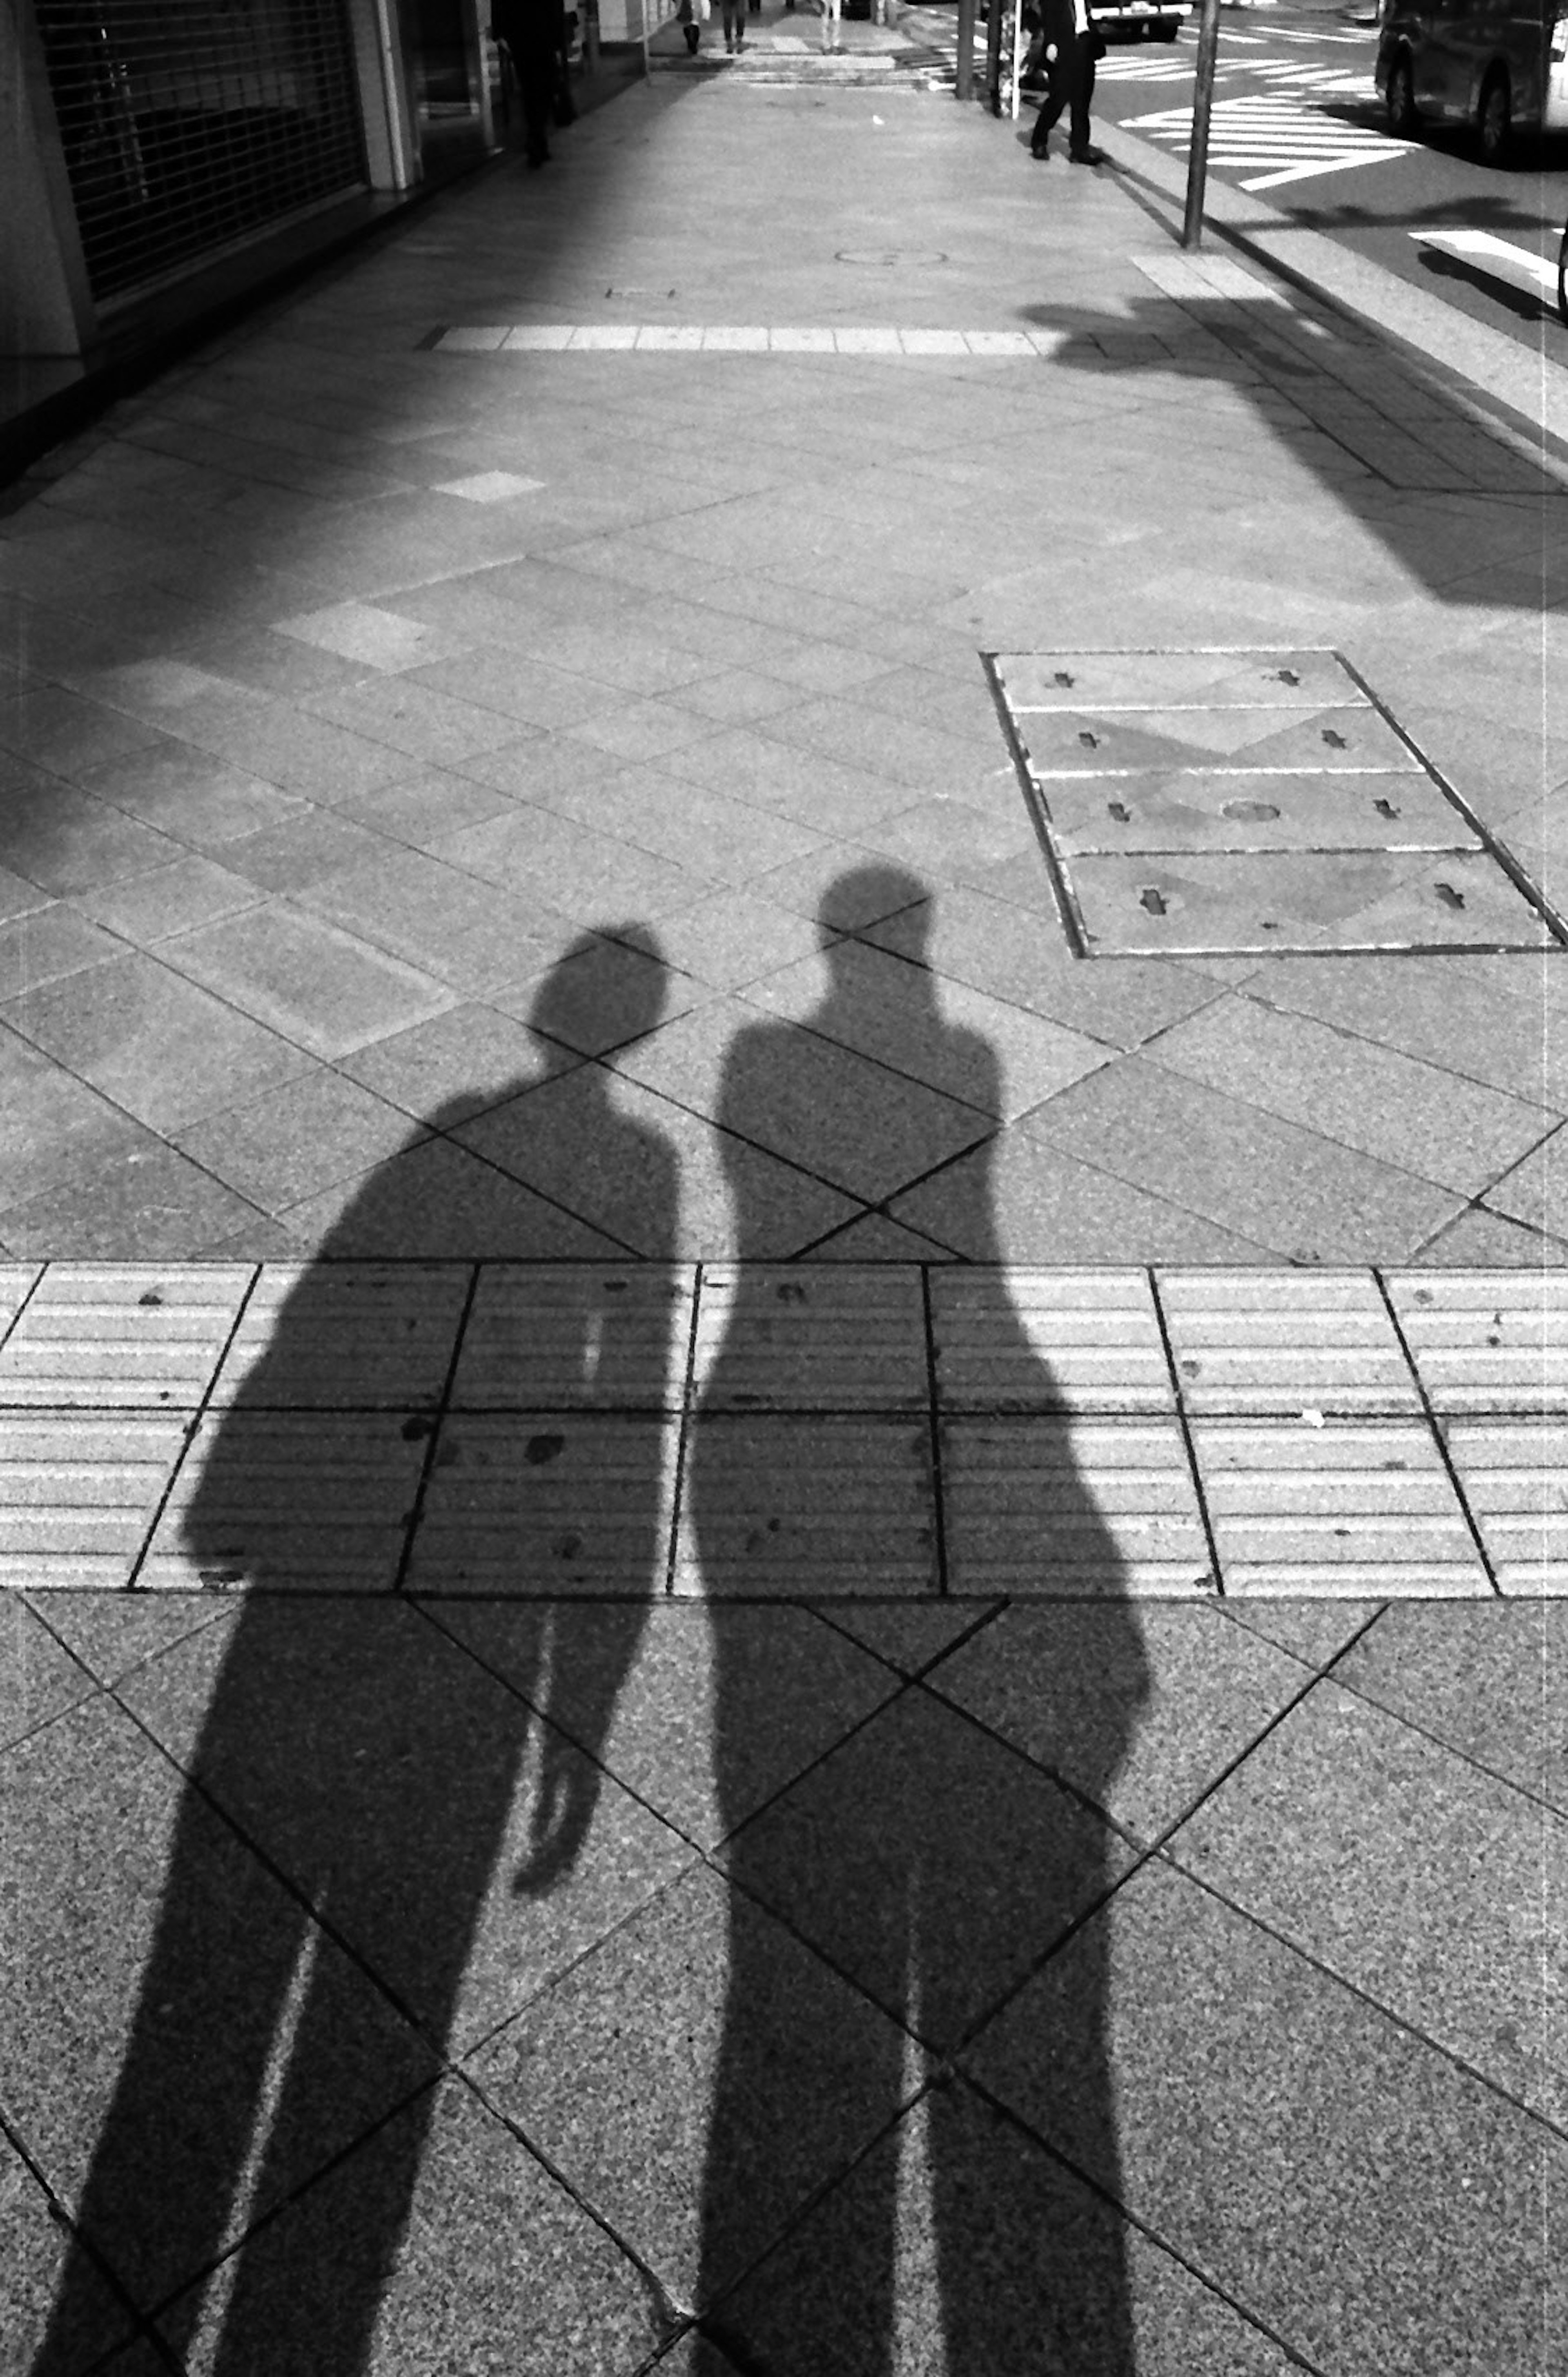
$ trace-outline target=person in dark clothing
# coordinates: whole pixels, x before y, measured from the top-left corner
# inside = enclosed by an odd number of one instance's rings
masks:
[[[1103,154],[1090,141],[1090,107],[1097,60],[1105,52],[1105,42],[1095,26],[1089,0],[1044,0],[1043,25],[1047,55],[1049,61],[1047,91],[1037,118],[1031,142],[1031,153],[1039,161],[1047,159],[1049,134],[1065,108],[1070,113],[1070,160],[1093,166],[1103,161]]]
[[[564,0],[492,0],[491,29],[494,37],[505,44],[512,61],[523,115],[526,156],[529,166],[537,167],[549,160],[548,133],[552,113],[566,63],[566,31]]]

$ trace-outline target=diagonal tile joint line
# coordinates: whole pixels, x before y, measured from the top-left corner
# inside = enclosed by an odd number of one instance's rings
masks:
[[[315,1588],[644,1595],[653,1583],[627,1511],[657,1469],[664,1533],[657,1589],[687,1596],[705,1590],[687,1505],[697,1449],[727,1446],[737,1516],[766,1554],[742,1597],[817,1599],[841,1592],[926,1597],[1077,1597],[1568,1595],[1568,1272],[820,1264],[401,1263],[237,1266],[232,1308],[211,1302],[213,1267],[54,1263],[1,1273],[0,1583],[149,1589],[194,1583],[178,1531],[210,1442],[222,1442],[269,1581],[294,1566]],[[318,1440],[324,1493],[348,1461],[341,1526],[356,1566],[311,1543],[312,1495],[280,1491],[280,1450],[308,1466]],[[628,1292],[616,1364],[585,1368],[585,1316]],[[265,1403],[246,1402],[247,1363],[269,1366]],[[169,1404],[170,1349],[178,1358],[179,1403]]]

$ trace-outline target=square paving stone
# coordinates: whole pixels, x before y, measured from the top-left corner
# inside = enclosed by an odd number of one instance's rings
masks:
[[[83,895],[79,903],[84,912],[134,945],[148,949],[174,934],[230,915],[257,902],[261,895],[251,880],[211,859],[193,854],[102,890]]]
[[[470,2048],[525,2004],[691,1860],[692,1849],[422,1615],[402,1601],[283,1603],[261,1596],[244,1605],[228,1628],[204,1630],[138,1670],[118,1688],[133,1713],[335,1931],[440,2050]],[[549,1655],[541,1615],[536,1658]]]
[[[1335,1666],[1335,1679],[1568,1817],[1568,1723],[1563,1719],[1568,1680],[1568,1609],[1554,1603],[1502,1605],[1458,1603],[1433,1613],[1411,1605],[1390,1606]]]
[[[279,2377],[307,2377],[329,2358],[374,2369],[377,2377],[416,2377],[421,2371],[461,2368],[470,2377],[550,2377],[569,2367],[587,2377],[615,2377],[643,2365],[661,2335],[656,2305],[642,2274],[603,2227],[461,2081],[411,2104],[245,2243],[232,2283],[172,2305],[159,2323],[164,2336],[182,2345],[192,2377],[209,2377],[237,2359],[259,2355]]]
[[[817,950],[817,928],[807,920],[744,890],[725,890],[699,901],[661,924],[659,939],[670,963],[722,990],[737,990]]]
[[[338,1069],[404,1112],[444,1129],[502,1103],[577,1061],[575,1056],[489,1005],[465,1005],[370,1045],[340,1060]]]
[[[1193,1449],[1227,1593],[1236,1595],[1446,1597],[1490,1594],[1492,1589],[1438,1447],[1426,1426],[1378,1422],[1236,1422],[1199,1418],[1192,1423]]]
[[[363,1175],[371,1164],[398,1153],[425,1135],[401,1110],[322,1066],[281,1087],[210,1116],[178,1135],[180,1150],[265,1212],[279,1213],[334,1182]]]
[[[645,927],[626,923],[624,941],[604,935],[583,935],[546,971],[520,975],[492,994],[492,1005],[528,1022],[539,1039],[542,1056],[559,1045],[582,1056],[598,1056],[634,1043],[703,1000],[704,985],[688,973],[675,972],[664,958],[664,930],[654,936]]]
[[[1564,1950],[1562,1894],[1568,1879],[1568,1822],[1328,1678],[1319,1682],[1187,1822],[1167,1846],[1172,1859],[1509,2096],[1562,2128],[1568,2101],[1568,1950]]]
[[[540,1409],[656,1410],[679,1408],[684,1394],[695,1296],[695,1271],[649,1263],[617,1267],[574,1265],[544,1267],[487,1264],[481,1268],[449,1398],[452,1410]]]
[[[258,1220],[255,1209],[176,1152],[138,1132],[113,1169],[84,1173],[7,1209],[3,1218],[6,1243],[13,1251],[72,1258],[163,1263],[233,1237]]]
[[[582,926],[592,927],[630,916],[657,917],[688,906],[712,888],[707,878],[545,808],[512,809],[486,823],[443,837],[435,854],[455,868],[550,908]]]
[[[1197,2273],[1313,2363],[1407,2377],[1528,2377],[1560,2321],[1561,2279],[1548,2241],[1568,2152],[1549,2130],[1393,2019],[1204,1890],[1155,1860],[1031,1981],[964,2059],[976,2077]]]
[[[989,1623],[1004,1604],[999,1600],[979,1600],[943,1596],[940,1602],[838,1600],[825,1605],[820,1615],[908,1678],[915,1677],[952,1648],[960,1636],[967,1636]]]
[[[1500,1590],[1506,1595],[1568,1595],[1568,1463],[1561,1423],[1463,1420],[1446,1422],[1442,1429],[1445,1446]]]
[[[616,1259],[627,1251],[611,1238],[444,1138],[429,1138],[358,1178],[340,1183],[286,1210],[281,1218],[293,1240],[322,1260],[415,1259],[424,1261],[450,1260]]]
[[[676,1442],[672,1427],[662,1418],[569,1410],[556,1414],[463,1413],[444,1420],[407,1573],[410,1588],[426,1595],[475,1594],[539,1597],[608,1595],[643,1599],[664,1590]]]
[[[795,2354],[821,2377],[880,2377],[892,2354],[902,2377],[935,2377],[967,2359],[977,2369],[1029,2370],[1048,2377],[1136,2367],[1142,2377],[1180,2377],[1199,2366],[1211,2377],[1284,2377],[1297,2363],[1159,2244],[1132,2228],[1059,2163],[962,2083],[932,2089],[738,2286],[722,2297],[710,2325],[733,2344],[739,2366],[786,2367]]]
[[[229,921],[161,945],[162,961],[322,1059],[341,1056],[427,1017],[454,1003],[451,991],[443,984],[333,926],[279,902],[271,902]]]
[[[93,1677],[17,1594],[6,1593],[0,1600],[0,1748],[7,1748],[97,1690]]]
[[[252,1280],[248,1267],[235,1265],[188,1267],[106,1266],[58,1262],[48,1265],[26,1308],[0,1348],[0,1406],[126,1407],[169,1405],[189,1410],[200,1405]]]
[[[12,1586],[122,1586],[129,1582],[146,1536],[183,1451],[189,1422],[186,1414],[8,1416],[0,1471],[0,1583]]]
[[[337,870],[302,893],[302,903],[345,930],[472,996],[541,970],[572,943],[575,930],[563,917],[462,873],[425,851],[383,850]]]
[[[233,1608],[221,1596],[203,1592],[149,1595],[106,1590],[52,1596],[47,1606],[48,1625],[99,1682],[111,1685],[144,1661],[208,1624],[228,1619]]]
[[[1069,1271],[1011,1266],[1005,1269],[967,1268],[933,1273],[929,1288],[937,1397],[943,1412],[1054,1410],[1121,1414],[1173,1410],[1176,1397],[1146,1272],[1123,1270]]]
[[[1268,1250],[1215,1224],[1013,1129],[940,1170],[892,1202],[893,1216],[980,1266],[1005,1260],[1025,1270],[1043,1263],[1124,1265],[1130,1254],[1150,1261],[1269,1262]]]
[[[0,997],[9,1006],[44,986],[126,955],[123,942],[91,923],[73,906],[50,902],[42,891],[21,912],[0,926]]]
[[[930,974],[871,947],[847,941],[833,952],[830,992],[827,968],[820,956],[751,984],[748,1001],[784,1020],[821,1031],[843,1045],[982,1111],[1008,1118],[1029,1109],[1108,1060],[1113,1051],[1104,1044],[961,985],[945,983],[935,993]]]
[[[303,1411],[339,1408],[411,1412],[433,1410],[439,1403],[452,1365],[472,1274],[465,1264],[268,1264],[261,1267],[211,1392],[214,1407],[240,1404],[248,1410]]]
[[[751,1264],[704,1268],[698,1302],[692,1383],[708,1411],[856,1409],[892,1412],[924,1411],[928,1404],[925,1312],[920,1274],[913,1266],[881,1267]]]
[[[688,1877],[645,1909],[469,2062],[479,2088],[652,2268],[674,2300],[700,2303],[769,2247],[817,2188],[838,2175],[899,2108],[904,2044],[888,2020],[769,1916],[705,1870]]]
[[[1143,1603],[1137,1606],[1011,1607],[927,1671],[927,1686],[999,1734],[1143,1841],[1158,1839],[1263,1735],[1311,1679],[1299,1660],[1229,1623],[1218,1607]]]
[[[545,1612],[496,1602],[449,1599],[427,1604],[437,1621],[685,1836],[709,1851],[896,1690],[899,1680],[888,1668],[815,1615],[800,1609],[648,1603],[557,1605]],[[542,1621],[549,1657],[539,1656]]]
[[[1005,2000],[1042,1955],[1098,1900],[1131,1859],[1117,1834],[1030,1762],[920,1687],[912,1686],[871,1718],[727,1842],[723,1857],[733,1883],[777,1913],[886,2011],[940,2052],[952,2051]]]
[[[6,1989],[22,2019],[9,2027],[5,2060],[7,2108],[55,2193],[133,2298],[147,2309],[192,2277],[245,2227],[358,2138],[432,2071],[432,2056],[363,1974],[121,1710],[102,1696],[61,1718],[8,1756],[18,1923]],[[285,2070],[292,2049],[296,2068],[269,2104],[263,2094],[270,2056]],[[252,2159],[253,2128],[264,2106],[271,2118],[265,2153]]]
[[[1000,1592],[1071,1599],[1150,1594],[1186,1595],[1215,1590],[1213,1562],[1181,1431],[1175,1422],[1045,1416],[956,1416],[942,1421],[941,1451],[948,1581],[961,1594]]]
[[[923,1421],[792,1414],[752,1416],[717,1413],[700,1416],[688,1446],[674,1571],[674,1590],[718,1599],[733,1596],[808,1598],[883,1593],[925,1594],[936,1590],[938,1559],[929,1430]]]
[[[310,1069],[296,1045],[184,977],[184,939],[163,945],[174,967],[150,956],[129,955],[34,992],[7,1009],[8,1019],[45,1053],[155,1130],[173,1131],[245,1094],[280,1083]],[[203,929],[221,938],[243,932],[245,919],[234,918]]]
[[[1392,1414],[1417,1415],[1422,1407],[1417,1386],[1374,1275],[1367,1272],[1287,1271],[1215,1272],[1160,1268],[1158,1292],[1184,1410],[1213,1416],[1271,1413]]]
[[[1392,1272],[1387,1288],[1425,1395],[1440,1415],[1568,1411],[1568,1279],[1541,1263],[1529,1270],[1466,1270],[1437,1276]]]
[[[34,2365],[49,2334],[49,2358],[57,2368],[73,2373],[100,2368],[106,2354],[132,2332],[134,2315],[90,2264],[78,2254],[71,2264],[69,2290],[61,2301],[70,2239],[42,2186],[7,2140],[0,2141],[0,2313],[17,2370]],[[116,2355],[108,2365],[115,2377],[153,2377],[147,2365],[132,2370],[130,2354]]]
[[[1496,1210],[1536,1229],[1568,1236],[1568,1138],[1560,1130],[1490,1189],[1488,1202]]]
[[[302,811],[299,798],[190,747],[163,738],[160,744],[93,769],[83,781],[86,787],[124,811],[198,851],[220,852],[228,842],[257,832]]]
[[[787,745],[760,730],[736,727],[666,754],[662,762],[670,771],[827,834],[851,834],[909,806],[909,786],[903,782]],[[784,898],[780,904],[795,907],[796,901]]]
[[[400,1423],[395,1414],[364,1413],[332,1416],[238,1410],[201,1420],[162,1511],[137,1580],[143,1588],[267,1589],[298,1593],[388,1590],[395,1583],[424,1460],[427,1422]]]
[[[1397,1258],[1395,1249],[1424,1242],[1457,1209],[1454,1195],[1205,1086],[1178,1081],[1141,1057],[1128,1057],[1081,1082],[1019,1123],[1024,1135],[1165,1198],[1298,1262],[1342,1263]]]
[[[1286,1016],[1243,994],[1228,996],[1165,1033],[1150,1049],[1151,1060],[1411,1173],[1473,1197],[1554,1128],[1554,1118],[1541,1108],[1299,1016]]]
[[[821,837],[796,822],[700,783],[649,767],[632,769],[583,789],[572,810],[582,824],[616,837],[713,883],[740,886],[770,868],[804,857],[820,847]]]

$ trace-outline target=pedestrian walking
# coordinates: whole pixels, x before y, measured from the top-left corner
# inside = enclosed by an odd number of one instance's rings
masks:
[[[744,48],[744,30],[747,9],[747,0],[722,0],[724,40],[726,53],[738,52]]]
[[[564,87],[567,43],[564,0],[491,0],[491,31],[494,38],[504,43],[510,57],[523,115],[526,161],[533,169],[549,161],[548,129],[558,94]]]
[[[1097,59],[1105,54],[1106,43],[1095,24],[1089,0],[1043,0],[1043,28],[1049,81],[1031,140],[1031,153],[1038,161],[1047,160],[1049,134],[1065,108],[1070,114],[1070,161],[1097,166],[1104,154],[1090,143],[1090,109]]]
[[[676,14],[688,53],[694,56],[698,51],[701,26],[709,18],[709,0],[681,0]]]
[[[839,37],[841,29],[841,0],[821,0],[822,15],[822,49],[824,53],[838,50],[843,46]]]

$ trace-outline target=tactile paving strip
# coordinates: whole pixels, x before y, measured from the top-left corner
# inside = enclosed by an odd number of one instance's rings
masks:
[[[711,1267],[703,1276],[697,1330],[694,1384],[705,1409],[923,1411],[928,1401],[924,1304],[919,1273],[902,1266],[779,1265]]]
[[[644,1597],[663,1590],[668,1557],[668,1512],[676,1439],[676,1425],[659,1417],[578,1411],[531,1415],[456,1414],[443,1422],[406,1579],[410,1589],[428,1596],[450,1593],[523,1596],[603,1595]]]
[[[938,1399],[944,1410],[980,1412],[1070,1411],[1112,1415],[1168,1411],[1175,1405],[1171,1379],[1147,1273],[1141,1271],[972,1270],[952,1266],[932,1272],[931,1294]]]
[[[1568,1272],[1529,1272],[1390,1273],[1387,1285],[1418,1378],[1434,1411],[1442,1415],[1523,1412],[1568,1413]]]
[[[1156,1274],[1184,1409],[1211,1415],[1420,1414],[1420,1397],[1375,1278],[1366,1272],[1161,1272]]]
[[[4,1337],[31,1292],[42,1268],[40,1264],[18,1264],[0,1263],[0,1341]]]
[[[947,1420],[941,1435],[949,1586],[956,1595],[1004,1591],[1052,1597],[1214,1592],[1215,1579],[1181,1432],[1176,1423],[1037,1417]]]
[[[352,1407],[429,1410],[438,1404],[448,1376],[473,1267],[463,1263],[377,1266],[347,1263],[263,1267],[213,1391],[214,1404],[240,1403],[249,1408],[291,1409]]]
[[[1329,649],[990,653],[984,656],[1030,810],[1042,837],[1063,928],[1078,957],[1515,950],[1568,941],[1565,924],[1341,657]]]
[[[484,1265],[466,1326],[451,1397],[452,1409],[613,1409],[654,1411],[679,1405],[696,1288],[692,1269],[652,1263],[619,1267]]]
[[[674,1575],[675,1590],[713,1598],[757,1595],[828,1598],[838,1595],[928,1594],[938,1583],[937,1533],[928,1426],[897,1419],[720,1414],[698,1429],[685,1478]]]
[[[1369,1597],[1485,1595],[1492,1591],[1453,1485],[1430,1432],[1423,1426],[1325,1422],[1322,1427],[1197,1420],[1191,1425],[1195,1454],[1227,1595]]]
[[[11,1586],[120,1587],[129,1583],[147,1533],[186,1444],[189,1415],[93,1416],[89,1415],[7,1415],[0,1432],[0,1583]]]
[[[135,1582],[141,1587],[233,1590],[259,1587],[301,1592],[389,1589],[397,1580],[429,1429],[378,1412],[287,1414],[240,1409],[204,1420],[195,1436]]]
[[[1568,1440],[1560,1423],[1458,1421],[1444,1428],[1449,1452],[1501,1591],[1509,1596],[1568,1594]]]
[[[51,1265],[0,1348],[0,1406],[104,1407],[167,1406],[188,1411],[201,1404],[254,1273],[253,1265],[178,1266],[162,1275],[145,1267],[59,1263]]]

